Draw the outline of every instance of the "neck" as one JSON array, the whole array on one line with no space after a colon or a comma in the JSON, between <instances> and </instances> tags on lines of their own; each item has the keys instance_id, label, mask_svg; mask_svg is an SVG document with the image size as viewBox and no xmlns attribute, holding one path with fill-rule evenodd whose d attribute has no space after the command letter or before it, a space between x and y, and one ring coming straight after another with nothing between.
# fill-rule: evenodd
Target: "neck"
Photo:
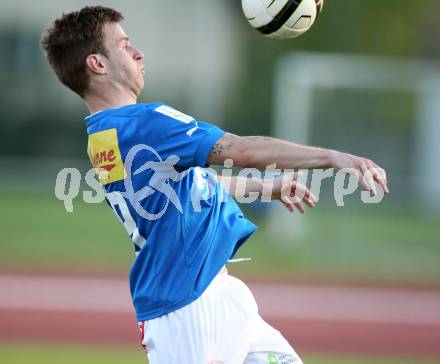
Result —
<instances>
[{"instance_id":1,"label":"neck","mask_svg":"<svg viewBox=\"0 0 440 364\"><path fill-rule=\"evenodd\" d=\"M84 100L91 114L108 109L118 108L129 105L136 104L137 100L137 95L134 93L119 92L105 91L107 92L92 93L84 97Z\"/></svg>"}]
</instances>

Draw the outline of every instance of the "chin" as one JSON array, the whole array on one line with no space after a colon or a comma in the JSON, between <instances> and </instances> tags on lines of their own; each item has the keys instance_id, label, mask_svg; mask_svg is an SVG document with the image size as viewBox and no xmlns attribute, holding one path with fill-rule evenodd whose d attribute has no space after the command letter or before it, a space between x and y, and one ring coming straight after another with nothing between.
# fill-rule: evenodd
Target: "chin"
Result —
<instances>
[{"instance_id":1,"label":"chin","mask_svg":"<svg viewBox=\"0 0 440 364\"><path fill-rule=\"evenodd\" d=\"M137 90L135 94L136 94L137 98L138 97L144 88L144 84L142 84Z\"/></svg>"}]
</instances>

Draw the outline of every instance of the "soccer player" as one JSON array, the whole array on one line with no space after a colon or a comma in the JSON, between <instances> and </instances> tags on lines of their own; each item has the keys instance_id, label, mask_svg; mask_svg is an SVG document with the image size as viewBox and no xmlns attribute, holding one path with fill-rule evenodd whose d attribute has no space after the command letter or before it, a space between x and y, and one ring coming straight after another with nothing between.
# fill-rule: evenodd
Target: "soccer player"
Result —
<instances>
[{"instance_id":1,"label":"soccer player","mask_svg":"<svg viewBox=\"0 0 440 364\"><path fill-rule=\"evenodd\" d=\"M263 169L274 162L278 168L352 168L363 177L370 168L375 171L361 180L365 188L374 192L374 180L388 193L384 171L370 160L335 151L305 146L269 137L242 137L230 134L211 124L194 119L162 103L137 103L137 99L144 86L144 55L130 41L120 24L124 16L111 8L96 6L63 15L50 26L43 36L42 44L49 62L61 82L80 96L88 106L91 114L86 120L89 139L88 152L92 164L99 171L98 177L106 192L107 201L131 237L136 255L130 274L130 285L133 302L150 364L201 364L302 363L300 359L284 337L260 317L254 297L244 283L228 274L224 266L256 229L255 225L245 218L233 198L254 193L263 196L264 180L232 177L220 180L204 168L209 165L222 165L230 159L236 166ZM314 207L316 200L308 189L297 182L295 174L284 185L281 178L274 179L270 199L282 201L290 211L297 210L304 212L304 206ZM300 201L292 199L293 195L303 196Z\"/></svg>"}]
</instances>

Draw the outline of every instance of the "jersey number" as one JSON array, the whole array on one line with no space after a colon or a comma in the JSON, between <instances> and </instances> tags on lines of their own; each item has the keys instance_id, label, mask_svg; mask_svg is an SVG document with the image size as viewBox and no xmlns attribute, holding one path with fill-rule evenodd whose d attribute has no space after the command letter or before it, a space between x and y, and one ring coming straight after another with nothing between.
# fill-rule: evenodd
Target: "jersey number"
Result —
<instances>
[{"instance_id":1,"label":"jersey number","mask_svg":"<svg viewBox=\"0 0 440 364\"><path fill-rule=\"evenodd\" d=\"M106 198L118 218L124 226L127 232L130 236L135 246L135 250L136 254L141 250L145 243L145 239L140 233L137 226L135 221L132 216L130 212L127 204L124 198L121 193L117 192L106 193Z\"/></svg>"}]
</instances>

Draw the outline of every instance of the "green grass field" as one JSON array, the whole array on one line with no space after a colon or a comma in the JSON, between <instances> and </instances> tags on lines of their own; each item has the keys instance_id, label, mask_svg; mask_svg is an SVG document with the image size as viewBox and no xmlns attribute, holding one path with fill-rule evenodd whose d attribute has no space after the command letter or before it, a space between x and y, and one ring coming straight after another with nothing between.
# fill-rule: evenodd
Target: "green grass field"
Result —
<instances>
[{"instance_id":1,"label":"green grass field","mask_svg":"<svg viewBox=\"0 0 440 364\"><path fill-rule=\"evenodd\" d=\"M386 281L422 283L440 283L440 247L438 217L431 217L400 211L391 212L367 206L362 209L316 209L308 212L306 233L299 239L292 234L283 241L275 243L263 218L258 218L259 229L255 235L240 251L239 256L252 257L253 261L232 266L231 270L237 274L255 277L322 279L381 282ZM0 193L1 209L0 265L4 271L10 268L31 271L59 270L88 272L95 271L126 274L133 258L131 242L123 228L106 204L90 205L75 201L74 213L66 213L63 204L49 193L10 191ZM105 347L66 345L9 344L0 342L0 363L11 364L31 363L36 364L89 364L146 363L146 357L138 347ZM346 356L325 356L306 353L302 355L306 364L433 364L439 361L414 358L389 358Z\"/></svg>"},{"instance_id":2,"label":"green grass field","mask_svg":"<svg viewBox=\"0 0 440 364\"><path fill-rule=\"evenodd\" d=\"M128 363L133 364L147 364L146 356L139 348L97 347L71 346L61 345L54 346L29 344L28 345L6 344L0 344L0 362L7 364L22 364L26 363L39 364L124 364ZM328 356L306 354L301 356L305 364L415 364L438 364L438 361L418 358L397 358L348 356L338 356L334 355Z\"/></svg>"},{"instance_id":3,"label":"green grass field","mask_svg":"<svg viewBox=\"0 0 440 364\"><path fill-rule=\"evenodd\" d=\"M299 240L293 233L282 241L277 241L270 235L264 220L260 217L257 222L259 229L240 251L239 256L253 258L252 262L243 263L232 266L232 271L237 274L268 277L346 279L368 281L396 281L430 283L440 283L440 230L437 216L431 217L399 211L386 211L377 206L364 206L358 209L339 209L317 208L306 213L307 231ZM106 204L87 205L76 199L73 213L65 212L63 203L48 193L6 191L0 193L0 220L2 224L0 246L0 263L3 267L19 266L37 270L41 268L48 269L108 271L126 273L134 257L131 242L123 228ZM290 215L293 221L296 215Z\"/></svg>"}]
</instances>

